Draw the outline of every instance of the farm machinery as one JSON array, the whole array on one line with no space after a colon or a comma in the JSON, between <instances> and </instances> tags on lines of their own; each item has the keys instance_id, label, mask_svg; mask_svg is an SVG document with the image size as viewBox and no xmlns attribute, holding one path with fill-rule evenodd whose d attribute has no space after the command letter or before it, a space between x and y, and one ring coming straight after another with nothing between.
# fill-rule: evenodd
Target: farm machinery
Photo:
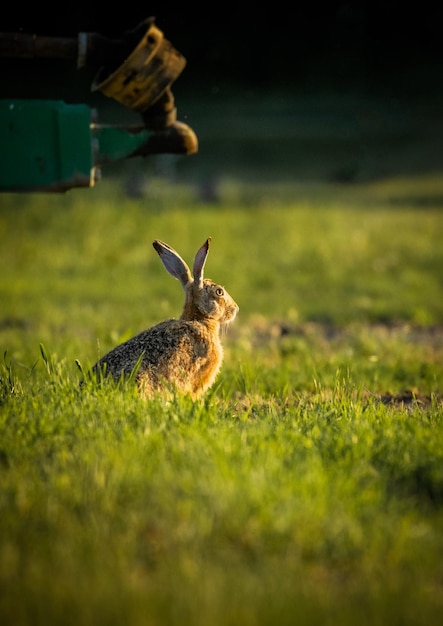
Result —
<instances>
[{"instance_id":1,"label":"farm machinery","mask_svg":"<svg viewBox=\"0 0 443 626\"><path fill-rule=\"evenodd\" d=\"M97 33L80 33L74 38L51 37L19 33L0 33L0 59L28 60L37 59L39 63L55 59L59 62L75 62L77 69L92 68L94 72L91 93L107 96L136 119L128 123L105 123L101 121L100 109L84 103L69 103L59 99L43 98L0 98L0 144L2 148L3 162L0 172L0 191L46 191L63 192L76 187L91 187L99 180L102 167L109 163L133 157L160 154L190 155L198 150L197 136L188 125L178 120L171 85L185 68L186 60L172 45L157 27L154 18L149 18L117 39L111 39Z\"/></svg>"}]
</instances>

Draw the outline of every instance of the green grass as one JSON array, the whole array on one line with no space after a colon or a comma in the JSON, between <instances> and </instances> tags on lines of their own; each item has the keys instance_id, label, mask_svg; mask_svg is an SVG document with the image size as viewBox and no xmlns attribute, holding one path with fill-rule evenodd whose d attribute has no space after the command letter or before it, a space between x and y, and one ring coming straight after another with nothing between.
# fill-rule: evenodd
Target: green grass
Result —
<instances>
[{"instance_id":1,"label":"green grass","mask_svg":"<svg viewBox=\"0 0 443 626\"><path fill-rule=\"evenodd\" d=\"M221 182L218 205L199 202L196 188L158 183L144 200L128 200L116 183L102 182L97 189L59 197L43 195L2 196L0 210L0 348L0 622L6 625L44 624L213 625L413 625L442 623L443 571L443 212L430 202L417 207L410 197L437 197L443 184L437 176L424 179L352 186L326 185L241 185L229 180ZM240 305L240 314L225 338L225 364L216 385L200 403L184 399L141 401L131 386L79 387L78 360L85 369L114 344L159 320L178 314L183 299L178 283L166 274L150 244L157 236L177 248L188 261L207 235L213 238L206 274L224 284Z\"/></svg>"}]
</instances>

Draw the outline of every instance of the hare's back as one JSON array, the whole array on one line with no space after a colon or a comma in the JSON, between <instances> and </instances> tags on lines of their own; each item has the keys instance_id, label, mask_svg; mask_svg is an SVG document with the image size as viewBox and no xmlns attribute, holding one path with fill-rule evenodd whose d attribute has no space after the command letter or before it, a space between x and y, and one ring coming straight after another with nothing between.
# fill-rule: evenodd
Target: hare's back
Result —
<instances>
[{"instance_id":1,"label":"hare's back","mask_svg":"<svg viewBox=\"0 0 443 626\"><path fill-rule=\"evenodd\" d=\"M199 335L198 330L193 323L180 320L171 319L160 323L142 332L111 350L93 368L103 370L117 379L124 375L130 375L139 362L141 372L150 367L156 368L166 360L177 357L178 353L192 360L196 345L199 341Z\"/></svg>"}]
</instances>

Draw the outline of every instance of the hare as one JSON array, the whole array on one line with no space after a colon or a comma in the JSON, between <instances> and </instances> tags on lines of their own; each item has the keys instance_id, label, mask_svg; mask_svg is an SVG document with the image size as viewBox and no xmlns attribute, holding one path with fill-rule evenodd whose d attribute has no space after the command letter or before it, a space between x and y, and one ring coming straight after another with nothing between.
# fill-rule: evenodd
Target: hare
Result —
<instances>
[{"instance_id":1,"label":"hare","mask_svg":"<svg viewBox=\"0 0 443 626\"><path fill-rule=\"evenodd\" d=\"M165 268L172 276L180 281L185 293L185 302L180 318L166 320L144 331L110 351L95 364L92 370L96 375L110 375L116 380L134 375L142 397L148 398L158 391L174 391L197 399L213 384L222 364L223 350L220 339L220 327L235 320L239 307L223 287L202 276L209 249L210 238L208 238L195 255L192 275L187 264L173 248L161 241L156 240L152 243Z\"/></svg>"}]
</instances>

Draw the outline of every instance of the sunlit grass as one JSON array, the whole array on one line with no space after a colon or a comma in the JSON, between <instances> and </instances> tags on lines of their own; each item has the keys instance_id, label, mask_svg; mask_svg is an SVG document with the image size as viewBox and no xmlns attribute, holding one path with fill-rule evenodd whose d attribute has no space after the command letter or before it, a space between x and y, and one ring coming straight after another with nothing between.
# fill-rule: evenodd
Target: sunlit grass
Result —
<instances>
[{"instance_id":1,"label":"sunlit grass","mask_svg":"<svg viewBox=\"0 0 443 626\"><path fill-rule=\"evenodd\" d=\"M0 622L7 624L85 624L171 625L400 624L439 624L442 609L443 387L442 211L437 207L391 203L405 189L401 181L359 187L248 185L224 181L218 204L199 202L196 188L157 184L155 199L129 200L115 183L65 196L3 196L0 211L0 347ZM206 274L224 284L240 305L240 315L225 337L225 364L215 386L200 403L178 398L142 401L131 386L80 384L81 375L75 360L86 370L103 351L156 321L179 314L182 301L180 286L165 272L150 244L155 237L167 241L189 260L208 234L213 238ZM421 197L429 187L418 181Z\"/></svg>"}]
</instances>

